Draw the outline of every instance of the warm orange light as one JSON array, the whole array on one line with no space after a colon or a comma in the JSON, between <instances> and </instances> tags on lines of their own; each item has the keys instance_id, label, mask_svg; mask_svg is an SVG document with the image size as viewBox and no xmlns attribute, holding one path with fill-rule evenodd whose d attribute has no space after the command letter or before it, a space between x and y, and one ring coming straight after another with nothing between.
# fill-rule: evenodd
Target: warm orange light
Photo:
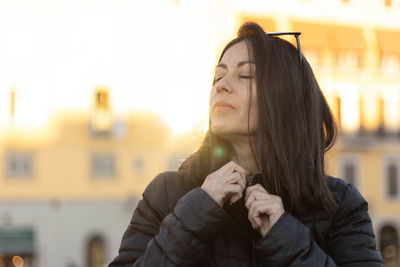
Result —
<instances>
[{"instance_id":1,"label":"warm orange light","mask_svg":"<svg viewBox=\"0 0 400 267\"><path fill-rule=\"evenodd\" d=\"M193 19L186 16L196 9L196 4L177 1L146 1L133 5L116 5L111 3L87 12L85 6L80 4L75 6L80 13L80 19L71 21L71 15L77 11L47 5L43 0L38 8L29 6L7 9L13 2L6 1L1 7L8 10L1 14L8 23L0 32L4 40L0 46L3 52L0 67L6 71L2 75L8 78L0 80L0 126L8 126L13 116L13 125L20 127L44 127L57 112L74 110L85 111L90 110L93 87L102 83L110 88L110 96L109 103L112 114L117 118L135 110L152 111L162 116L174 132L187 132L208 115L208 97L211 86L213 69L219 43L235 33L225 29L216 35L209 33L211 26L207 14L199 14L199 18ZM110 123L108 116L99 115L101 127L107 128ZM146 27L138 27L132 35L132 25L141 25L146 19ZM10 87L15 84L14 96L10 97ZM151 28L158 34L151 34ZM152 19L147 19L151 13Z\"/></svg>"},{"instance_id":2,"label":"warm orange light","mask_svg":"<svg viewBox=\"0 0 400 267\"><path fill-rule=\"evenodd\" d=\"M24 261L23 261L22 257L18 256L14 256L12 260L13 263L15 267L22 267L24 265Z\"/></svg>"}]
</instances>

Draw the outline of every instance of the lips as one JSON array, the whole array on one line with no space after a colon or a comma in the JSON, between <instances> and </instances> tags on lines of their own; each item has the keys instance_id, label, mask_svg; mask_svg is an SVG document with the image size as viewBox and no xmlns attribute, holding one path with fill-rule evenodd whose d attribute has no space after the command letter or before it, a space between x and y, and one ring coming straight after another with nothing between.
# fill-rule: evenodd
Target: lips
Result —
<instances>
[{"instance_id":1,"label":"lips","mask_svg":"<svg viewBox=\"0 0 400 267\"><path fill-rule=\"evenodd\" d=\"M214 111L216 108L225 109L236 109L233 106L226 102L220 101L221 102L217 102L214 106Z\"/></svg>"}]
</instances>

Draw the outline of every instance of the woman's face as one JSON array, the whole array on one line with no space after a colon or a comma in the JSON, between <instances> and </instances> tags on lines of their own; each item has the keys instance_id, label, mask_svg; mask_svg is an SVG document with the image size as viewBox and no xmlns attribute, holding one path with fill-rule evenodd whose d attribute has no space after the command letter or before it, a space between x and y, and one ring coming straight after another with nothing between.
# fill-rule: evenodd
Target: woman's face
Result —
<instances>
[{"instance_id":1,"label":"woman's face","mask_svg":"<svg viewBox=\"0 0 400 267\"><path fill-rule=\"evenodd\" d=\"M246 41L241 41L231 46L226 52L215 69L215 81L210 94L210 111L211 131L216 134L225 138L232 138L245 135L255 135L257 130L257 98L256 91L255 64L250 57ZM249 98L250 88L252 92L249 132L248 129L248 120Z\"/></svg>"}]
</instances>

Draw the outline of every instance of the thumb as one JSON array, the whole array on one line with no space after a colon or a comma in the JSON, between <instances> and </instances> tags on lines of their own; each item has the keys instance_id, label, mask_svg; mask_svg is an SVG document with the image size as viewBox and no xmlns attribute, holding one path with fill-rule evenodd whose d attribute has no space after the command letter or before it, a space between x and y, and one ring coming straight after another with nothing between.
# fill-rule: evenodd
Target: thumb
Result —
<instances>
[{"instance_id":1,"label":"thumb","mask_svg":"<svg viewBox=\"0 0 400 267\"><path fill-rule=\"evenodd\" d=\"M242 193L237 193L231 197L230 200L230 204L232 204L236 202L237 201L242 198Z\"/></svg>"}]
</instances>

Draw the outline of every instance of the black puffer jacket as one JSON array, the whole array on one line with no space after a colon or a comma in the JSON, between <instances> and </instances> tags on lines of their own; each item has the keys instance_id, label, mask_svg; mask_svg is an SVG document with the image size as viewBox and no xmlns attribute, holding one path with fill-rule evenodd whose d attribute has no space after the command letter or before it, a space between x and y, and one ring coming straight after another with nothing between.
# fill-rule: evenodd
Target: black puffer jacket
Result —
<instances>
[{"instance_id":1,"label":"black puffer jacket","mask_svg":"<svg viewBox=\"0 0 400 267\"><path fill-rule=\"evenodd\" d=\"M158 175L148 186L143 194L143 199L139 202L128 227L123 237L119 254L108 267L125 266L144 266L148 267L173 266L305 266L363 266L383 266L381 255L376 249L376 243L370 218L367 211L369 206L355 187L340 179L328 177L328 184L339 204L339 208L333 217L320 210L315 210L303 215L295 215L285 212L264 237L251 228L242 199L230 206L226 205L222 208L201 188L189 188L183 176L177 172L166 172Z\"/></svg>"}]
</instances>

